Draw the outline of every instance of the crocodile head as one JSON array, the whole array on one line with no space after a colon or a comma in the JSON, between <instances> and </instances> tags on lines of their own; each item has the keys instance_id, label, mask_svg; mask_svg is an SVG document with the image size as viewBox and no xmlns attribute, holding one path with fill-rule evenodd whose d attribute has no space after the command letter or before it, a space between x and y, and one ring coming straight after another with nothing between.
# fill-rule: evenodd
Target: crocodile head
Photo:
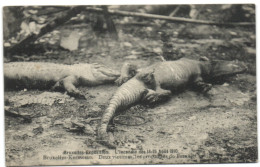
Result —
<instances>
[{"instance_id":1,"label":"crocodile head","mask_svg":"<svg viewBox=\"0 0 260 167\"><path fill-rule=\"evenodd\" d=\"M93 65L92 72L93 76L94 76L97 83L98 83L98 82L102 84L104 83L111 82L111 83L115 81L120 75L121 74L117 71L103 65L97 64L91 64Z\"/></svg>"},{"instance_id":2,"label":"crocodile head","mask_svg":"<svg viewBox=\"0 0 260 167\"><path fill-rule=\"evenodd\" d=\"M221 82L226 80L231 77L236 75L237 74L243 73L248 70L247 69L246 64L237 60L233 61L217 60L212 60L214 61L210 61L210 67L211 65L210 71L208 76L208 80L212 82Z\"/></svg>"}]
</instances>

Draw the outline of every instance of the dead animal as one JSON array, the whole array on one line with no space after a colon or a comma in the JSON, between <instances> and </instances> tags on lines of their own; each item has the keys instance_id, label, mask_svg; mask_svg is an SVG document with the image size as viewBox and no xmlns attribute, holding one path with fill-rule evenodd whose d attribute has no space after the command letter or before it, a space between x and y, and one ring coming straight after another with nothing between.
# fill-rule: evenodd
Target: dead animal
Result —
<instances>
[{"instance_id":1,"label":"dead animal","mask_svg":"<svg viewBox=\"0 0 260 167\"><path fill-rule=\"evenodd\" d=\"M107 130L108 125L116 112L129 107L137 103L144 102L151 104L166 100L171 94L188 87L192 87L201 92L206 92L210 90L214 82L236 74L245 72L247 68L244 64L237 61L209 61L206 57L202 57L199 61L186 58L182 58L176 61L167 61L158 63L142 69L136 70L136 75L131 79L126 75L130 72L127 68L121 71L126 74L122 74L120 78L116 81L121 85L112 97L106 110L103 115L100 126L98 130L98 141L110 148L115 148L113 141L109 141ZM132 66L125 66L130 67L133 75L133 70Z\"/></svg>"},{"instance_id":2,"label":"dead animal","mask_svg":"<svg viewBox=\"0 0 260 167\"><path fill-rule=\"evenodd\" d=\"M69 95L80 98L86 98L75 86L94 86L116 81L115 80L120 76L120 73L105 66L98 64L80 64L68 65L51 63L37 62L14 62L10 63L4 63L4 75L5 89L11 88L30 89L50 89L55 90L62 89L66 91Z\"/></svg>"}]
</instances>

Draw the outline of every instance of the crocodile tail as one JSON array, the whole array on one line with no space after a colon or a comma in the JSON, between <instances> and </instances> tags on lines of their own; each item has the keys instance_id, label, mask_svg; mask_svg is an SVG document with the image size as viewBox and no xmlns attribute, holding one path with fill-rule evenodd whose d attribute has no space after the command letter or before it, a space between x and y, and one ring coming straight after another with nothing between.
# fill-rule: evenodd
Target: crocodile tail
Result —
<instances>
[{"instance_id":1,"label":"crocodile tail","mask_svg":"<svg viewBox=\"0 0 260 167\"><path fill-rule=\"evenodd\" d=\"M99 143L100 143L106 146L111 149L112 149L116 148L112 141L109 140L109 137L107 133L107 128L110 121L113 117L117 109L120 104L119 100L114 96L111 100L109 105L104 114L101 120L101 122L100 126L98 130L98 137Z\"/></svg>"},{"instance_id":2,"label":"crocodile tail","mask_svg":"<svg viewBox=\"0 0 260 167\"><path fill-rule=\"evenodd\" d=\"M114 97L113 97L110 102L110 103L103 116L101 120L101 124L99 130L99 137L106 136L107 127L110 121L114 115L117 109L120 104L120 103L119 99L118 99Z\"/></svg>"},{"instance_id":3,"label":"crocodile tail","mask_svg":"<svg viewBox=\"0 0 260 167\"><path fill-rule=\"evenodd\" d=\"M138 93L140 93L133 88L139 87L137 82L133 82L133 80L130 80L121 86L114 95L110 101L109 105L106 110L101 120L101 124L99 129L99 133L101 136L105 134L106 134L107 127L110 121L113 117L116 111L120 108L125 108L138 100Z\"/></svg>"},{"instance_id":4,"label":"crocodile tail","mask_svg":"<svg viewBox=\"0 0 260 167\"><path fill-rule=\"evenodd\" d=\"M147 90L144 86L139 80L135 79L132 79L122 85L117 91L110 101L109 105L104 114L101 120L101 122L100 126L98 130L98 136L99 140L107 140L108 136L107 132L107 128L110 121L114 116L115 112L120 108L122 108L122 109L130 106L134 104L140 100L146 93L147 95Z\"/></svg>"}]
</instances>

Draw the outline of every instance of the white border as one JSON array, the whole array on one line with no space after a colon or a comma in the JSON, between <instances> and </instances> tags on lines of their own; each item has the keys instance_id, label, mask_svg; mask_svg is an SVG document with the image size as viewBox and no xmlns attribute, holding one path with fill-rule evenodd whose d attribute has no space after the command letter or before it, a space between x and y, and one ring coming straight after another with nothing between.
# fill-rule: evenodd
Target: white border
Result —
<instances>
[{"instance_id":1,"label":"white border","mask_svg":"<svg viewBox=\"0 0 260 167\"><path fill-rule=\"evenodd\" d=\"M140 0L136 1L130 0L101 0L90 1L76 0L71 1L67 0L60 1L48 0L37 0L39 1L33 0L2 0L0 3L1 7L0 16L0 25L1 29L0 36L0 46L1 50L0 63L0 103L0 157L0 166L5 166L5 156L4 131L5 133L4 126L4 113L3 104L4 100L3 91L3 37L3 29L2 18L3 20L2 11L3 13L2 6L17 6L22 5L20 6L37 5L89 5L112 4L116 5L131 4L230 4L249 3L256 4L256 10L257 26L256 31L259 26L259 15L258 8L260 3L256 0L228 0L230 1L224 0L162 0L158 1L152 0ZM247 164L241 163L243 164L216 164L184 165L156 165L156 167L161 166L188 167L194 167L198 166L203 167L213 167L217 166L230 167L255 167L260 166L260 163ZM260 162L259 137L259 113L258 116L258 159ZM259 69L258 67L259 63L259 59L257 59L257 78L259 78ZM111 165L102 167L113 167L111 166L120 167L124 165ZM257 54L259 49L258 40L257 42ZM130 167L134 166L135 167L140 165L126 165ZM257 39L259 39L258 30L257 32ZM257 92L258 96L259 94L258 88ZM257 102L259 105L259 97ZM259 85L257 83L257 88Z\"/></svg>"}]
</instances>

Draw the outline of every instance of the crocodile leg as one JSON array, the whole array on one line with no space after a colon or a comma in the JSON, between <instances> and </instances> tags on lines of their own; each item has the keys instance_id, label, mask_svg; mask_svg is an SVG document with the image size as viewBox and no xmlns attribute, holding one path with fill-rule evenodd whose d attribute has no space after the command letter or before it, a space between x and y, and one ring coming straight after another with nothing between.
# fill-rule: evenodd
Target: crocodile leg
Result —
<instances>
[{"instance_id":1,"label":"crocodile leg","mask_svg":"<svg viewBox=\"0 0 260 167\"><path fill-rule=\"evenodd\" d=\"M201 77L199 77L194 83L193 88L194 90L199 91L205 93L209 91L212 87L212 84L206 83L203 81Z\"/></svg>"},{"instance_id":2,"label":"crocodile leg","mask_svg":"<svg viewBox=\"0 0 260 167\"><path fill-rule=\"evenodd\" d=\"M65 90L70 96L77 97L82 99L86 99L85 96L74 86L78 84L79 78L78 78L75 76L69 76L67 77L66 77L56 83L52 89L53 90L58 89L56 88L61 88Z\"/></svg>"},{"instance_id":3,"label":"crocodile leg","mask_svg":"<svg viewBox=\"0 0 260 167\"><path fill-rule=\"evenodd\" d=\"M136 75L137 71L137 66L133 64L128 63L124 63L121 69L121 74L119 78L114 82L119 86L126 82L130 79Z\"/></svg>"},{"instance_id":4,"label":"crocodile leg","mask_svg":"<svg viewBox=\"0 0 260 167\"><path fill-rule=\"evenodd\" d=\"M148 93L147 94L144 98L143 100L145 103L152 104L160 102L167 100L170 96L171 95L171 91L170 90L166 90L162 89L159 87L158 88L157 86L156 91L152 90L153 89L148 89Z\"/></svg>"}]
</instances>

